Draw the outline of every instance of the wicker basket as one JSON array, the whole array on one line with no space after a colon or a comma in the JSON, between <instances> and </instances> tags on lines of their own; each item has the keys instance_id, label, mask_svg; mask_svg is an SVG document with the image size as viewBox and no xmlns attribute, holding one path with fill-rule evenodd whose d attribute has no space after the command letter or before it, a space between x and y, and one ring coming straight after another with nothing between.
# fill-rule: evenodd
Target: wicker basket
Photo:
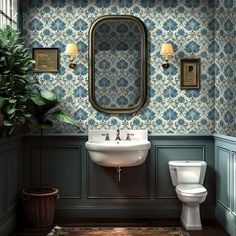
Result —
<instances>
[{"instance_id":1,"label":"wicker basket","mask_svg":"<svg viewBox=\"0 0 236 236\"><path fill-rule=\"evenodd\" d=\"M53 224L54 220L55 210L55 206L56 200L58 197L59 190L55 188L51 188L46 187L42 188L36 188L24 189L23 192L23 197L24 205L27 217L29 222L32 226L43 227L49 226Z\"/></svg>"}]
</instances>

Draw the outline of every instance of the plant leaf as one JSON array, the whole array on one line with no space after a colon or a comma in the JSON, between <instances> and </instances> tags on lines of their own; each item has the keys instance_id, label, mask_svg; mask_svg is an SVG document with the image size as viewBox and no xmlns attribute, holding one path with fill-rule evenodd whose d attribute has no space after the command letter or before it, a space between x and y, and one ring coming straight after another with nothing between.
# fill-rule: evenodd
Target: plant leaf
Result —
<instances>
[{"instance_id":1,"label":"plant leaf","mask_svg":"<svg viewBox=\"0 0 236 236\"><path fill-rule=\"evenodd\" d=\"M46 99L50 101L56 101L58 99L56 95L56 94L53 93L53 92L46 90L42 90L41 92L41 96Z\"/></svg>"},{"instance_id":2,"label":"plant leaf","mask_svg":"<svg viewBox=\"0 0 236 236\"><path fill-rule=\"evenodd\" d=\"M33 102L35 104L39 106L42 106L46 104L46 102L41 96L35 95L31 95L31 99Z\"/></svg>"},{"instance_id":3,"label":"plant leaf","mask_svg":"<svg viewBox=\"0 0 236 236\"><path fill-rule=\"evenodd\" d=\"M9 103L13 103L12 104L17 102L17 100L15 99L9 99Z\"/></svg>"},{"instance_id":4,"label":"plant leaf","mask_svg":"<svg viewBox=\"0 0 236 236\"><path fill-rule=\"evenodd\" d=\"M48 129L52 128L52 125L47 124L43 124L39 126L41 129Z\"/></svg>"},{"instance_id":5,"label":"plant leaf","mask_svg":"<svg viewBox=\"0 0 236 236\"><path fill-rule=\"evenodd\" d=\"M12 114L17 110L14 108L8 108L7 110L7 114L11 115Z\"/></svg>"},{"instance_id":6,"label":"plant leaf","mask_svg":"<svg viewBox=\"0 0 236 236\"><path fill-rule=\"evenodd\" d=\"M15 125L15 123L9 120L5 120L3 123L4 126L11 126Z\"/></svg>"},{"instance_id":7,"label":"plant leaf","mask_svg":"<svg viewBox=\"0 0 236 236\"><path fill-rule=\"evenodd\" d=\"M21 125L25 123L26 121L25 117L18 117L17 121L18 119L18 124L22 124Z\"/></svg>"},{"instance_id":8,"label":"plant leaf","mask_svg":"<svg viewBox=\"0 0 236 236\"><path fill-rule=\"evenodd\" d=\"M41 124L38 126L42 129L48 129L52 128L53 124L54 123L50 120L46 120Z\"/></svg>"},{"instance_id":9,"label":"plant leaf","mask_svg":"<svg viewBox=\"0 0 236 236\"><path fill-rule=\"evenodd\" d=\"M3 107L4 103L4 98L2 97L0 97L0 109Z\"/></svg>"},{"instance_id":10,"label":"plant leaf","mask_svg":"<svg viewBox=\"0 0 236 236\"><path fill-rule=\"evenodd\" d=\"M32 116L30 113L26 113L25 112L24 117L29 118Z\"/></svg>"},{"instance_id":11,"label":"plant leaf","mask_svg":"<svg viewBox=\"0 0 236 236\"><path fill-rule=\"evenodd\" d=\"M54 112L49 115L50 117L51 118L57 121L65 123L79 127L78 126L78 125L75 119L70 116L70 115L63 111L58 111Z\"/></svg>"}]
</instances>

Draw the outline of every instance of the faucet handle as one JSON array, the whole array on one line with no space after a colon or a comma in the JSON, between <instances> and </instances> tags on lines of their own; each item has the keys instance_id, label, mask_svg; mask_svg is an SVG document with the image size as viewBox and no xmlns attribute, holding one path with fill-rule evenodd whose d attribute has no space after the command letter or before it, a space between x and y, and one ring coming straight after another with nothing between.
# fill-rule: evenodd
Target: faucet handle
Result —
<instances>
[{"instance_id":1,"label":"faucet handle","mask_svg":"<svg viewBox=\"0 0 236 236\"><path fill-rule=\"evenodd\" d=\"M105 133L107 134L102 134L102 136L106 136L105 139L105 141L110 141L109 133Z\"/></svg>"},{"instance_id":2,"label":"faucet handle","mask_svg":"<svg viewBox=\"0 0 236 236\"><path fill-rule=\"evenodd\" d=\"M129 136L134 136L134 134L127 133L126 141L131 141L131 137Z\"/></svg>"}]
</instances>

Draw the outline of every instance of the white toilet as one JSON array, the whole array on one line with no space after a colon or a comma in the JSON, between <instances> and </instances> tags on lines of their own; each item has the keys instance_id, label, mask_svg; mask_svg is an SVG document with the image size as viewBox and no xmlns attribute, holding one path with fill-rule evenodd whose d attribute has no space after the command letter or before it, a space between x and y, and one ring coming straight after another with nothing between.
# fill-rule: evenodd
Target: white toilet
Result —
<instances>
[{"instance_id":1,"label":"white toilet","mask_svg":"<svg viewBox=\"0 0 236 236\"><path fill-rule=\"evenodd\" d=\"M179 199L182 203L181 221L186 230L201 230L202 228L200 216L199 205L205 201L207 194L206 188L202 186L204 180L206 169L207 163L204 161L169 161L169 169L171 177L172 183L176 188L176 192Z\"/></svg>"}]
</instances>

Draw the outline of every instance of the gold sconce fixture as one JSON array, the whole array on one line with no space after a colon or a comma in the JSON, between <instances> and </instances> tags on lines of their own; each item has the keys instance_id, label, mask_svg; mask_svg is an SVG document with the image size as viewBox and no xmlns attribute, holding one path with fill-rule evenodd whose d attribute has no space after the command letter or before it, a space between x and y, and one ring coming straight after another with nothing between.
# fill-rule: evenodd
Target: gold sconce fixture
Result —
<instances>
[{"instance_id":1,"label":"gold sconce fixture","mask_svg":"<svg viewBox=\"0 0 236 236\"><path fill-rule=\"evenodd\" d=\"M165 59L162 64L162 67L165 69L169 68L170 63L168 59L169 54L170 55L173 55L174 53L172 45L169 43L166 43L162 44L162 45L160 54L163 55L164 55Z\"/></svg>"},{"instance_id":2,"label":"gold sconce fixture","mask_svg":"<svg viewBox=\"0 0 236 236\"><path fill-rule=\"evenodd\" d=\"M73 69L76 67L76 63L74 61L74 56L78 55L78 49L76 44L74 43L70 43L68 44L67 44L66 48L65 55L69 55L70 56L70 60L69 67Z\"/></svg>"}]
</instances>

